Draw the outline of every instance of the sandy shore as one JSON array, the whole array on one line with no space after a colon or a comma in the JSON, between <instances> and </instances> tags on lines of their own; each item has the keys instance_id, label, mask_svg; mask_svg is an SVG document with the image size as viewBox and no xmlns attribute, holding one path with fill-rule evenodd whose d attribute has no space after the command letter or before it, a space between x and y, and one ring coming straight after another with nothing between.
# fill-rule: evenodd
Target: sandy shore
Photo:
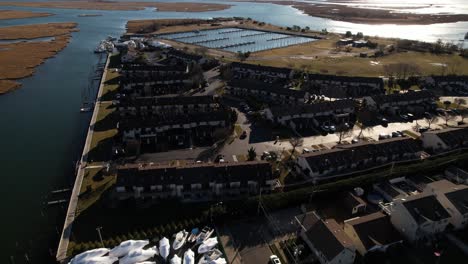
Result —
<instances>
[{"instance_id":1,"label":"sandy shore","mask_svg":"<svg viewBox=\"0 0 468 264\"><path fill-rule=\"evenodd\" d=\"M91 10L142 10L146 8L156 8L160 11L175 12L199 12L223 10L231 7L231 5L225 4L200 3L192 2L175 2L171 3L153 2L130 2L108 1L87 1L62 1L40 2L0 2L0 6L18 6L25 7L48 8L80 9Z\"/></svg>"},{"instance_id":2,"label":"sandy shore","mask_svg":"<svg viewBox=\"0 0 468 264\"><path fill-rule=\"evenodd\" d=\"M20 38L31 39L43 37L54 37L53 41L39 41L23 42L4 44L0 44L0 71L0 94L11 91L20 87L20 83L14 81L23 78L32 75L36 67L41 64L47 59L54 56L64 48L66 47L70 39L72 31L76 31L76 23L51 23L49 24L42 24L23 26L17 26L0 28L0 39L16 39Z\"/></svg>"},{"instance_id":3,"label":"sandy shore","mask_svg":"<svg viewBox=\"0 0 468 264\"><path fill-rule=\"evenodd\" d=\"M333 4L313 4L302 2L283 0L276 1L274 0L234 0L232 1L263 3L270 3L291 6L311 16L326 18L339 21L369 24L388 24L411 25L424 25L440 23L448 23L468 21L468 14L424 14L402 13L395 13L390 10L384 10L354 7L350 6Z\"/></svg>"},{"instance_id":4,"label":"sandy shore","mask_svg":"<svg viewBox=\"0 0 468 264\"><path fill-rule=\"evenodd\" d=\"M44 17L53 15L54 14L48 13L43 13L26 11L12 10L0 10L0 20L13 19L31 18L36 17Z\"/></svg>"}]
</instances>

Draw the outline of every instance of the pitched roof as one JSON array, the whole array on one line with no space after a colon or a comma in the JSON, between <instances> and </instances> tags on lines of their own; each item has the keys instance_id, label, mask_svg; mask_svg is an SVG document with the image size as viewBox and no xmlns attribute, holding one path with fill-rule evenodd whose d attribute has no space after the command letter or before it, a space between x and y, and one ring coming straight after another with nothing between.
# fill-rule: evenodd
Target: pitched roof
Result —
<instances>
[{"instance_id":1,"label":"pitched roof","mask_svg":"<svg viewBox=\"0 0 468 264\"><path fill-rule=\"evenodd\" d=\"M467 214L468 212L468 186L464 186L460 189L454 189L451 191L444 193L447 198L455 207L461 214Z\"/></svg>"},{"instance_id":2,"label":"pitched roof","mask_svg":"<svg viewBox=\"0 0 468 264\"><path fill-rule=\"evenodd\" d=\"M346 83L375 83L382 87L384 86L384 83L382 78L372 77L366 77L344 76L332 75L316 74L308 74L306 78L310 81L318 80L327 81L332 81Z\"/></svg>"},{"instance_id":3,"label":"pitched roof","mask_svg":"<svg viewBox=\"0 0 468 264\"><path fill-rule=\"evenodd\" d=\"M287 88L280 84L275 83L271 84L257 80L247 79L232 79L228 84L228 86L233 87L238 87L247 89L251 90L255 90L271 92L279 94L297 97L303 98L306 94L306 92L302 90L295 90Z\"/></svg>"},{"instance_id":4,"label":"pitched roof","mask_svg":"<svg viewBox=\"0 0 468 264\"><path fill-rule=\"evenodd\" d=\"M119 100L119 106L159 106L180 105L187 105L192 104L196 105L207 104L212 104L216 102L215 97L207 95L209 96L164 96L144 97L128 98L124 98Z\"/></svg>"},{"instance_id":5,"label":"pitched roof","mask_svg":"<svg viewBox=\"0 0 468 264\"><path fill-rule=\"evenodd\" d=\"M146 164L142 163L138 164L126 164L118 167L117 172L117 185L127 186L132 185L144 186L153 185L184 184L190 184L195 183L206 184L210 182L241 182L246 183L250 180L266 181L274 178L270 163L263 161L253 161L249 162L223 163L216 164L210 163L189 163L179 166L168 164Z\"/></svg>"},{"instance_id":6,"label":"pitched roof","mask_svg":"<svg viewBox=\"0 0 468 264\"><path fill-rule=\"evenodd\" d=\"M332 167L333 168L354 164L358 164L365 160L372 159L379 157L392 155L398 155L406 153L416 153L422 150L420 142L411 138L403 137L401 138L394 138L372 142L365 142L354 144L340 146L336 148L323 151L302 154L301 157L305 158L312 170L313 169L319 170Z\"/></svg>"},{"instance_id":7,"label":"pitched roof","mask_svg":"<svg viewBox=\"0 0 468 264\"><path fill-rule=\"evenodd\" d=\"M323 221L319 221L309 229L306 233L307 237L311 242L315 248L322 252L326 259L330 261L333 259L345 249L353 245L351 239L347 236L343 230L334 219L328 219Z\"/></svg>"},{"instance_id":8,"label":"pitched roof","mask_svg":"<svg viewBox=\"0 0 468 264\"><path fill-rule=\"evenodd\" d=\"M231 64L231 68L240 68L258 71L273 72L277 73L290 74L290 72L293 70L289 68L284 68L267 66L259 65L244 63L236 62L232 62Z\"/></svg>"},{"instance_id":9,"label":"pitched roof","mask_svg":"<svg viewBox=\"0 0 468 264\"><path fill-rule=\"evenodd\" d=\"M464 126L466 127L455 128L441 129L443 130L428 131L423 134L434 134L438 136L448 147L454 148L458 146L464 146L468 145L468 126Z\"/></svg>"},{"instance_id":10,"label":"pitched roof","mask_svg":"<svg viewBox=\"0 0 468 264\"><path fill-rule=\"evenodd\" d=\"M360 197L355 195L351 192L348 192L344 200L346 206L353 208L359 205L366 205L367 203Z\"/></svg>"},{"instance_id":11,"label":"pitched roof","mask_svg":"<svg viewBox=\"0 0 468 264\"><path fill-rule=\"evenodd\" d=\"M431 92L427 90L416 92L415 90L414 92L400 93L384 95L378 95L372 96L373 101L377 104L391 103L398 102L412 101L421 99L428 100L435 99L435 95Z\"/></svg>"},{"instance_id":12,"label":"pitched roof","mask_svg":"<svg viewBox=\"0 0 468 264\"><path fill-rule=\"evenodd\" d=\"M387 245L403 240L399 234L395 229L391 223L389 217L380 212L375 213L351 219L345 221L345 225L351 226L355 231L366 250L370 250L372 247L377 246Z\"/></svg>"},{"instance_id":13,"label":"pitched roof","mask_svg":"<svg viewBox=\"0 0 468 264\"><path fill-rule=\"evenodd\" d=\"M450 217L450 214L446 210L440 203L434 195L424 196L419 195L415 195L404 199L402 199L402 203L407 210L418 224L422 224L428 221L439 221Z\"/></svg>"},{"instance_id":14,"label":"pitched roof","mask_svg":"<svg viewBox=\"0 0 468 264\"><path fill-rule=\"evenodd\" d=\"M354 108L354 101L349 99L329 101L317 103L301 105L297 105L279 106L270 108L271 112L272 112L273 116L277 117L289 115L303 114L314 113L319 113L333 111L341 111L350 108Z\"/></svg>"}]
</instances>

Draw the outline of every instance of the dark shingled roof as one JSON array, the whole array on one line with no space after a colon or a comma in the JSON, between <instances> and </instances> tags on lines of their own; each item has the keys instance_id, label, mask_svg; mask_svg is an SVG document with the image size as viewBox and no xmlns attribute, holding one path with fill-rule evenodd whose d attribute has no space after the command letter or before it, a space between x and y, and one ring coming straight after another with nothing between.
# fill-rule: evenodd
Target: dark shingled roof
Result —
<instances>
[{"instance_id":1,"label":"dark shingled roof","mask_svg":"<svg viewBox=\"0 0 468 264\"><path fill-rule=\"evenodd\" d=\"M422 99L432 100L435 99L435 95L431 92L427 90L422 90L424 91L415 92L399 93L395 94L383 95L378 95L372 96L372 98L377 105L383 104L386 103L398 102L411 101Z\"/></svg>"},{"instance_id":2,"label":"dark shingled roof","mask_svg":"<svg viewBox=\"0 0 468 264\"><path fill-rule=\"evenodd\" d=\"M279 106L270 108L272 115L276 117L288 115L302 114L313 113L318 113L332 111L340 111L349 108L354 108L355 104L353 100L349 99L345 99L343 100L339 100L331 101L302 105L290 105L286 107L284 106Z\"/></svg>"},{"instance_id":3,"label":"dark shingled roof","mask_svg":"<svg viewBox=\"0 0 468 264\"><path fill-rule=\"evenodd\" d=\"M427 221L439 221L443 219L450 218L450 214L446 210L439 202L433 194L428 196L411 196L405 199L402 203L411 215L415 221L419 224L425 223Z\"/></svg>"},{"instance_id":4,"label":"dark shingled roof","mask_svg":"<svg viewBox=\"0 0 468 264\"><path fill-rule=\"evenodd\" d=\"M232 62L231 64L231 68L240 68L258 71L273 72L277 73L290 74L291 70L290 68L282 68L276 67L266 66L251 64L235 62Z\"/></svg>"},{"instance_id":5,"label":"dark shingled roof","mask_svg":"<svg viewBox=\"0 0 468 264\"><path fill-rule=\"evenodd\" d=\"M350 209L355 207L359 205L366 205L367 203L360 197L353 194L352 192L348 192L344 200L345 205Z\"/></svg>"},{"instance_id":6,"label":"dark shingled roof","mask_svg":"<svg viewBox=\"0 0 468 264\"><path fill-rule=\"evenodd\" d=\"M160 105L158 106L167 105L186 105L195 104L199 105L204 104L209 104L216 103L214 96L156 96L154 97L148 97L126 98L122 98L119 102L119 106L147 106Z\"/></svg>"},{"instance_id":7,"label":"dark shingled roof","mask_svg":"<svg viewBox=\"0 0 468 264\"><path fill-rule=\"evenodd\" d=\"M308 74L307 76L308 80L314 81L312 80L332 81L346 83L375 83L379 85L379 86L383 88L384 87L384 83L382 78L372 77L365 77L343 76L333 75L315 74Z\"/></svg>"},{"instance_id":8,"label":"dark shingled roof","mask_svg":"<svg viewBox=\"0 0 468 264\"><path fill-rule=\"evenodd\" d=\"M245 88L251 90L256 90L276 93L279 94L303 98L306 94L306 92L302 90L296 90L285 88L283 85L274 83L272 84L264 82L258 80L246 79L233 79L227 84L231 87L236 87Z\"/></svg>"},{"instance_id":9,"label":"dark shingled roof","mask_svg":"<svg viewBox=\"0 0 468 264\"><path fill-rule=\"evenodd\" d=\"M375 213L352 219L346 221L344 225L348 225L352 226L366 250L370 250L374 246L388 245L403 240L399 234L395 229L391 223L389 217L380 212Z\"/></svg>"},{"instance_id":10,"label":"dark shingled roof","mask_svg":"<svg viewBox=\"0 0 468 264\"><path fill-rule=\"evenodd\" d=\"M468 127L465 127L461 128L450 128L441 130L431 131L426 132L424 133L431 134L436 134L447 146L451 148L455 148L461 146L468 146Z\"/></svg>"},{"instance_id":11,"label":"dark shingled roof","mask_svg":"<svg viewBox=\"0 0 468 264\"><path fill-rule=\"evenodd\" d=\"M344 249L353 245L351 239L347 236L343 230L334 219L328 219L324 221L319 221L309 229L306 233L307 237L316 248L323 253L326 259L330 261L343 251Z\"/></svg>"},{"instance_id":12,"label":"dark shingled roof","mask_svg":"<svg viewBox=\"0 0 468 264\"><path fill-rule=\"evenodd\" d=\"M468 213L468 188L465 188L461 189L455 190L445 193L445 195L447 198L455 207L462 215Z\"/></svg>"},{"instance_id":13,"label":"dark shingled roof","mask_svg":"<svg viewBox=\"0 0 468 264\"><path fill-rule=\"evenodd\" d=\"M312 170L316 169L317 170L333 167L339 167L353 164L357 164L366 159L405 153L416 153L422 150L421 143L411 138L401 137L403 138L394 138L372 142L364 142L356 144L345 145L332 149L300 155L305 158Z\"/></svg>"},{"instance_id":14,"label":"dark shingled roof","mask_svg":"<svg viewBox=\"0 0 468 264\"><path fill-rule=\"evenodd\" d=\"M157 185L180 184L188 184L197 183L206 184L210 182L234 182L238 181L246 185L249 180L267 181L274 178L270 163L263 161L253 161L251 162L221 163L217 164L209 163L190 163L183 166L178 166L167 164L128 164L118 167L117 174L117 186L130 186L135 185L140 186Z\"/></svg>"}]
</instances>

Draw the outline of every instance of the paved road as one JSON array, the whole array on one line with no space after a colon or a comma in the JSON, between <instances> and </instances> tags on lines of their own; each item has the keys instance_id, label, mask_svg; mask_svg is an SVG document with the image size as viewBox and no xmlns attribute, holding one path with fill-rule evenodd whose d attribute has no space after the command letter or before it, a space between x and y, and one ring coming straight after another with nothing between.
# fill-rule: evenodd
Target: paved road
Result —
<instances>
[{"instance_id":1,"label":"paved road","mask_svg":"<svg viewBox=\"0 0 468 264\"><path fill-rule=\"evenodd\" d=\"M268 134L269 130L261 132L262 128L256 127L249 121L245 113L237 106L233 106L238 114L238 119L237 124L240 125L241 129L247 133L247 138L241 139L237 136L235 140L223 147L220 153L224 155L226 161L236 161L232 156L241 155L247 155L247 152L250 147L254 147L259 157L265 151L274 151L280 154L284 150L292 150L292 145L287 141L280 141L270 140L271 138ZM361 130L358 126L354 126L352 133L342 138L342 141L350 141L359 136L378 140L380 134L384 134L391 135L391 132L408 130L417 135L420 133L414 131L417 124L421 127L428 126L427 120L422 119L409 122L403 122L389 123L387 127L379 125L364 130L360 136ZM302 151L302 147L311 149L313 145L323 145L328 148L335 146L339 140L339 133L311 136L307 137L303 137L303 143L301 147L298 147L298 151ZM440 118L430 126L433 129L442 129L445 125L445 121ZM448 123L454 126L462 118L458 117Z\"/></svg>"},{"instance_id":2,"label":"paved road","mask_svg":"<svg viewBox=\"0 0 468 264\"><path fill-rule=\"evenodd\" d=\"M72 226L75 218L78 201L85 170L87 161L87 153L89 152L92 139L94 125L95 125L101 102L100 100L102 93L107 72L105 70L102 76L100 85L95 106L88 130L87 135L75 181L72 193L70 199L64 224L56 256L57 261L62 262L67 258L67 251L71 234ZM105 69L107 69L109 62L109 55L106 61Z\"/></svg>"}]
</instances>

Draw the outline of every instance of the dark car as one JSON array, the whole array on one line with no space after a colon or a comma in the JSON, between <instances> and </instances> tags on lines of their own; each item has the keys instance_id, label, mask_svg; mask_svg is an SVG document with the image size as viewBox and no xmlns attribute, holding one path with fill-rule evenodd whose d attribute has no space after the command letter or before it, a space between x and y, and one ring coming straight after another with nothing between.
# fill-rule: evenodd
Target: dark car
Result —
<instances>
[{"instance_id":1,"label":"dark car","mask_svg":"<svg viewBox=\"0 0 468 264\"><path fill-rule=\"evenodd\" d=\"M245 131L243 131L239 138L241 139L245 139L247 136L247 132Z\"/></svg>"}]
</instances>

